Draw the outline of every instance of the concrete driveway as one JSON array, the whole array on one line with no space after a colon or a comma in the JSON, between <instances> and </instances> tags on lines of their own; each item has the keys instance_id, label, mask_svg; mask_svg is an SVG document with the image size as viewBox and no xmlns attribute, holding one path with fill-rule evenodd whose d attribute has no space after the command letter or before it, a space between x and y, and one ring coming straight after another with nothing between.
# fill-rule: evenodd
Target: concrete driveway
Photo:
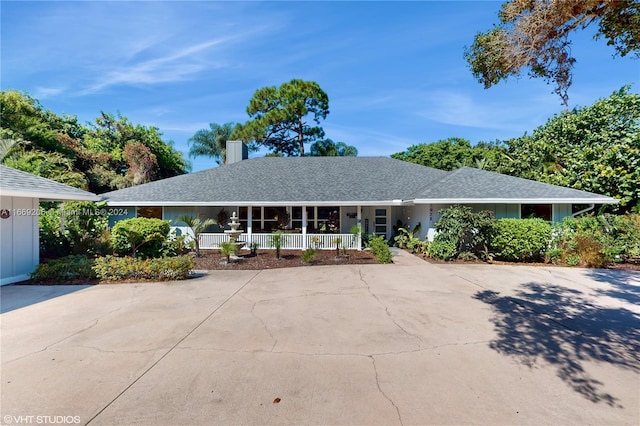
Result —
<instances>
[{"instance_id":1,"label":"concrete driveway","mask_svg":"<svg viewBox=\"0 0 640 426\"><path fill-rule=\"evenodd\" d=\"M2 288L1 343L1 408L3 424L151 424L156 425L271 424L640 424L640 273L546 267L475 265L432 265L406 254L399 254L394 265L318 267L257 271L215 271L191 281L163 284L131 284L85 287L42 287L10 286Z\"/></svg>"}]
</instances>

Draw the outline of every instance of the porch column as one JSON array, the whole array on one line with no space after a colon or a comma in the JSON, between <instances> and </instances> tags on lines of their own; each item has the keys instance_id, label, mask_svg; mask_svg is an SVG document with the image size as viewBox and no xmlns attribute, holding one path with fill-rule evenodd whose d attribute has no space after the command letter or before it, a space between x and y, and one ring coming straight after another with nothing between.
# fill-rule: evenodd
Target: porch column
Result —
<instances>
[{"instance_id":1,"label":"porch column","mask_svg":"<svg viewBox=\"0 0 640 426\"><path fill-rule=\"evenodd\" d=\"M305 249L307 248L307 240L306 236L307 232L307 213L306 206L302 206L302 237L303 239L302 248Z\"/></svg>"},{"instance_id":2,"label":"porch column","mask_svg":"<svg viewBox=\"0 0 640 426\"><path fill-rule=\"evenodd\" d=\"M358 236L357 239L358 250L362 250L362 240L361 242L362 234L362 208L359 204L357 207L357 226L359 230Z\"/></svg>"},{"instance_id":3,"label":"porch column","mask_svg":"<svg viewBox=\"0 0 640 426\"><path fill-rule=\"evenodd\" d=\"M248 206L247 209L247 231L246 229L247 235L247 248L251 249L252 239L252 206Z\"/></svg>"}]
</instances>

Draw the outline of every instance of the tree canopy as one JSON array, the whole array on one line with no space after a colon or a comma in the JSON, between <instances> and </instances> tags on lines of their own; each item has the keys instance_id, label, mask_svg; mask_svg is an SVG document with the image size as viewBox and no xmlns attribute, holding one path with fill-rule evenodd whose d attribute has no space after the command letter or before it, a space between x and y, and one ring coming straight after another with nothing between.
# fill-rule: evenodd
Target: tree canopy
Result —
<instances>
[{"instance_id":1,"label":"tree canopy","mask_svg":"<svg viewBox=\"0 0 640 426\"><path fill-rule=\"evenodd\" d=\"M358 151L356 147L348 145L344 142L338 141L340 142L335 143L330 138L325 139L314 142L310 147L309 156L352 156L354 157L358 155Z\"/></svg>"},{"instance_id":2,"label":"tree canopy","mask_svg":"<svg viewBox=\"0 0 640 426\"><path fill-rule=\"evenodd\" d=\"M451 170L464 166L477 167L510 175L578 189L610 196L620 200L620 205L612 208L618 211L640 210L640 94L629 93L630 87L625 86L607 98L600 99L592 105L563 112L552 117L544 124L534 129L532 134L493 143L481 142L473 146L467 139L451 138L431 143L410 146L406 151L394 154L393 158L445 170Z\"/></svg>"},{"instance_id":3,"label":"tree canopy","mask_svg":"<svg viewBox=\"0 0 640 426\"><path fill-rule=\"evenodd\" d=\"M629 85L613 93L610 97L598 100L591 106L576 108L554 116L543 125L535 129L532 134L505 141L508 148L505 158L496 171L522 177L602 194L614 197L620 200L620 211L625 211L633 208L640 209L640 95L629 93Z\"/></svg>"},{"instance_id":4,"label":"tree canopy","mask_svg":"<svg viewBox=\"0 0 640 426\"><path fill-rule=\"evenodd\" d=\"M569 37L572 32L592 25L599 25L595 38L604 37L621 57L635 51L636 58L640 52L640 3L636 0L546 0L542 1L520 0L509 0L504 3L499 14L500 23L487 31L476 34L473 44L465 50L465 57L475 77L488 88L509 77L520 75L524 69L528 69L530 76L544 78L547 82L555 84L554 92L559 95L564 105L568 105L568 90L572 83L572 68L575 61L571 54L571 41Z\"/></svg>"},{"instance_id":5,"label":"tree canopy","mask_svg":"<svg viewBox=\"0 0 640 426\"><path fill-rule=\"evenodd\" d=\"M247 108L247 112L251 119L245 123L237 126L233 136L246 142L253 141L268 148L275 153L280 153L290 156L305 155L305 143L312 143L324 137L324 131L320 125L320 120L325 118L329 114L328 97L317 83L298 79L294 79L278 87L272 86L259 89L255 92ZM309 123L309 118L313 119L313 123Z\"/></svg>"},{"instance_id":6,"label":"tree canopy","mask_svg":"<svg viewBox=\"0 0 640 426\"><path fill-rule=\"evenodd\" d=\"M0 125L0 134L5 152L1 161L6 165L97 193L117 189L184 173L189 169L189 165L180 152L176 151L170 142L164 141L158 128L132 124L126 117L102 112L93 124L81 125L75 116L66 115L60 116L44 108L37 99L16 91L0 92L0 107L3 115Z\"/></svg>"},{"instance_id":7,"label":"tree canopy","mask_svg":"<svg viewBox=\"0 0 640 426\"><path fill-rule=\"evenodd\" d=\"M431 143L424 143L411 146L405 151L390 155L393 158L447 171L456 169L465 166L490 169L496 168L505 149L500 144L482 143L472 146L471 142L465 139L456 137L452 137Z\"/></svg>"}]
</instances>

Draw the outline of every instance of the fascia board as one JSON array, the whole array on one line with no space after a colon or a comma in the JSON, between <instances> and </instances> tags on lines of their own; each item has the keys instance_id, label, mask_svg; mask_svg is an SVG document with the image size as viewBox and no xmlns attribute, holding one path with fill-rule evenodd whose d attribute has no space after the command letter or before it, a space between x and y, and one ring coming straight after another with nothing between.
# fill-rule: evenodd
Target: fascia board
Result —
<instances>
[{"instance_id":1,"label":"fascia board","mask_svg":"<svg viewBox=\"0 0 640 426\"><path fill-rule=\"evenodd\" d=\"M47 192L35 191L9 190L3 190L0 191L0 196L6 196L24 198L37 198L43 201L61 201L65 200L78 201L100 201L101 197L92 194L84 195L79 195Z\"/></svg>"},{"instance_id":2,"label":"fascia board","mask_svg":"<svg viewBox=\"0 0 640 426\"><path fill-rule=\"evenodd\" d=\"M524 199L502 198L472 198L464 199L460 198L454 199L447 198L437 199L420 199L418 198L414 200L415 204L483 204L487 203L504 204L616 204L620 201L610 197L600 197L596 198L528 198Z\"/></svg>"},{"instance_id":3,"label":"fascia board","mask_svg":"<svg viewBox=\"0 0 640 426\"><path fill-rule=\"evenodd\" d=\"M230 202L226 201L196 202L184 201L180 202L172 201L113 201L105 200L108 205L116 207L119 206L138 206L142 207L149 206L218 206L222 207L233 206L245 206L258 207L263 206L267 207L278 206L357 206L390 206L407 204L402 200L361 201L285 201L234 201Z\"/></svg>"}]
</instances>

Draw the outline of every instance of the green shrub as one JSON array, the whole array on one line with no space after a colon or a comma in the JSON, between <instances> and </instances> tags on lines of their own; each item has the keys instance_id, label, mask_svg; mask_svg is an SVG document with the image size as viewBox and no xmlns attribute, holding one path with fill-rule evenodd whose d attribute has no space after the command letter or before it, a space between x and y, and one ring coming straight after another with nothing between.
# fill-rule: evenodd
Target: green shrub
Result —
<instances>
[{"instance_id":1,"label":"green shrub","mask_svg":"<svg viewBox=\"0 0 640 426\"><path fill-rule=\"evenodd\" d=\"M614 248L615 252L607 253L614 261L624 261L629 262L640 257L640 214L626 214L621 216L612 216L612 223L614 231L614 239L615 243L610 247ZM606 251L609 246L605 246Z\"/></svg>"},{"instance_id":2,"label":"green shrub","mask_svg":"<svg viewBox=\"0 0 640 426\"><path fill-rule=\"evenodd\" d=\"M374 255L378 263L384 264L393 263L391 251L386 241L383 236L377 236L379 237L374 237L369 240L368 245L370 249Z\"/></svg>"},{"instance_id":3,"label":"green shrub","mask_svg":"<svg viewBox=\"0 0 640 426\"><path fill-rule=\"evenodd\" d=\"M494 231L495 219L490 211L473 212L471 207L456 205L451 207L440 210L440 218L434 225L437 232L434 240L437 244L434 251L438 259L446 260L454 257L463 252L469 252L486 260L491 257L488 247ZM452 243L455 251L451 253ZM430 256L433 250L429 249Z\"/></svg>"},{"instance_id":4,"label":"green shrub","mask_svg":"<svg viewBox=\"0 0 640 426\"><path fill-rule=\"evenodd\" d=\"M529 219L498 219L495 225L495 232L491 240L491 248L496 257L504 260L524 262L544 260L543 259L551 238L552 226L547 222L542 219L536 218Z\"/></svg>"},{"instance_id":5,"label":"green shrub","mask_svg":"<svg viewBox=\"0 0 640 426\"><path fill-rule=\"evenodd\" d=\"M178 235L174 230L171 235L164 244L161 251L161 257L172 257L184 255L188 254L190 250L195 250L195 240L191 238L188 234Z\"/></svg>"},{"instance_id":6,"label":"green shrub","mask_svg":"<svg viewBox=\"0 0 640 426\"><path fill-rule=\"evenodd\" d=\"M457 254L456 243L453 241L442 238L436 238L428 245L428 253L429 257L440 260L449 260L454 258Z\"/></svg>"},{"instance_id":7,"label":"green shrub","mask_svg":"<svg viewBox=\"0 0 640 426\"><path fill-rule=\"evenodd\" d=\"M306 248L308 249L304 250L302 257L303 257L303 261L306 263L312 263L313 260L315 255L315 250L312 248Z\"/></svg>"},{"instance_id":8,"label":"green shrub","mask_svg":"<svg viewBox=\"0 0 640 426\"><path fill-rule=\"evenodd\" d=\"M141 217L139 218L126 219L118 222L112 227L112 245L116 254L123 255L130 255L133 257L161 257L163 248L167 241L170 228L169 221Z\"/></svg>"},{"instance_id":9,"label":"green shrub","mask_svg":"<svg viewBox=\"0 0 640 426\"><path fill-rule=\"evenodd\" d=\"M614 215L606 214L598 216L589 215L578 218L568 217L562 223L555 226L549 252L554 253L559 263L597 267L601 267L613 262L632 262L640 258L640 215L636 214ZM548 252L547 258L552 259Z\"/></svg>"},{"instance_id":10,"label":"green shrub","mask_svg":"<svg viewBox=\"0 0 640 426\"><path fill-rule=\"evenodd\" d=\"M133 258L128 256L124 257L107 256L95 259L93 269L97 277L102 280L156 280L160 281L169 280L179 280L189 278L191 270L196 266L193 258L186 256L147 259Z\"/></svg>"},{"instance_id":11,"label":"green shrub","mask_svg":"<svg viewBox=\"0 0 640 426\"><path fill-rule=\"evenodd\" d=\"M44 214L39 216L40 238L40 253L43 258L59 257L70 254L79 254L102 255L107 254L110 248L105 235L108 225L108 217L105 209L93 202L68 201L63 203L43 203ZM64 220L61 220L61 211L64 212Z\"/></svg>"},{"instance_id":12,"label":"green shrub","mask_svg":"<svg viewBox=\"0 0 640 426\"><path fill-rule=\"evenodd\" d=\"M44 263L38 265L36 269L31 275L31 279L36 282L50 282L63 283L73 281L96 279L96 275L92 269L92 261L83 255L71 255Z\"/></svg>"}]
</instances>

